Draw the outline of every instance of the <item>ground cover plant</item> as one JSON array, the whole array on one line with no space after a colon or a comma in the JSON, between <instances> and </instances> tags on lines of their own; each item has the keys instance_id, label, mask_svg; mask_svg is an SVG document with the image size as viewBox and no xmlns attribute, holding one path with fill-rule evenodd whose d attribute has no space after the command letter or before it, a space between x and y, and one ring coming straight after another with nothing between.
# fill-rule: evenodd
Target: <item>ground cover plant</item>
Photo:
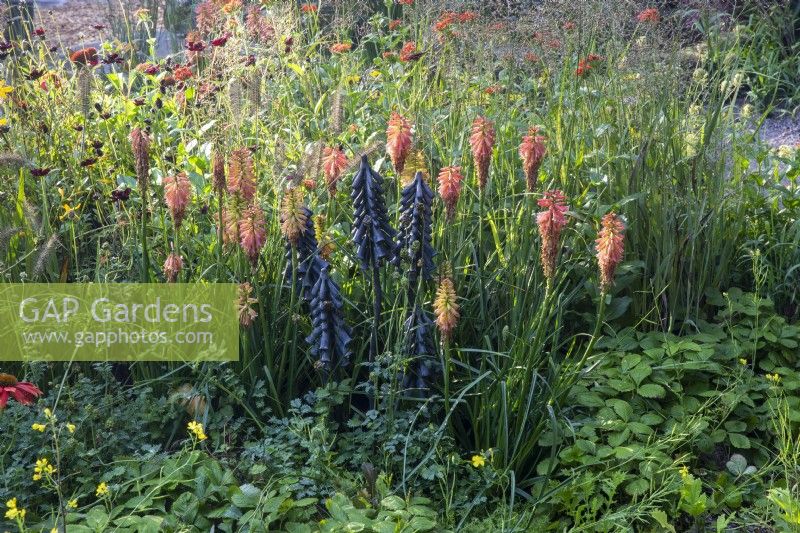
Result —
<instances>
[{"instance_id":1,"label":"ground cover plant","mask_svg":"<svg viewBox=\"0 0 800 533\"><path fill-rule=\"evenodd\" d=\"M441 3L419 0L302 3L206 0L195 7L193 26L174 55L158 55L155 10L130 11L120 22L117 40L62 46L33 25L0 42L2 65L0 143L0 267L4 283L236 283L241 357L232 363L3 363L0 377L0 496L3 530L34 531L792 531L800 529L798 307L798 156L795 146L768 147L756 134L767 116L791 109L797 72L790 52L792 5L615 2Z\"/></svg>"}]
</instances>

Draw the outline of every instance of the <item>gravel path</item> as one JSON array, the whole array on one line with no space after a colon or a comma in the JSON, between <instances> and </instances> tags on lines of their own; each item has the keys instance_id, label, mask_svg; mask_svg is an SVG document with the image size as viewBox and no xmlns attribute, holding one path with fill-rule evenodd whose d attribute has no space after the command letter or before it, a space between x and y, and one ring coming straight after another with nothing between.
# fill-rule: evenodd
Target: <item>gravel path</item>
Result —
<instances>
[{"instance_id":1,"label":"gravel path","mask_svg":"<svg viewBox=\"0 0 800 533\"><path fill-rule=\"evenodd\" d=\"M773 147L778 147L782 145L797 146L800 142L800 117L782 116L776 117L769 117L765 120L759 133L762 140Z\"/></svg>"}]
</instances>

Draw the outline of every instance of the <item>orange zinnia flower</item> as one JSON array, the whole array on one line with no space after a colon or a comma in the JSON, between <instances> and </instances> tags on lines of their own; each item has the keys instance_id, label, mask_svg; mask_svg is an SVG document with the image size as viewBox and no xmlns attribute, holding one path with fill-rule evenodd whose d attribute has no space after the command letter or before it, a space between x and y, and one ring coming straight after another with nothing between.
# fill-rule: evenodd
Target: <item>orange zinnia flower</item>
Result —
<instances>
[{"instance_id":1,"label":"orange zinnia flower","mask_svg":"<svg viewBox=\"0 0 800 533\"><path fill-rule=\"evenodd\" d=\"M304 13L317 13L318 9L318 5L309 3L306 3L301 5L301 11Z\"/></svg>"},{"instance_id":2,"label":"orange zinnia flower","mask_svg":"<svg viewBox=\"0 0 800 533\"><path fill-rule=\"evenodd\" d=\"M407 155L411 146L412 136L412 127L409 121L398 113L393 111L390 117L387 128L387 138L386 149L391 159L397 174L402 173Z\"/></svg>"},{"instance_id":3,"label":"orange zinnia flower","mask_svg":"<svg viewBox=\"0 0 800 533\"><path fill-rule=\"evenodd\" d=\"M89 47L82 49L75 52L70 55L70 60L74 63L86 66L96 66L98 63L98 57L96 48L92 47Z\"/></svg>"},{"instance_id":4,"label":"orange zinnia flower","mask_svg":"<svg viewBox=\"0 0 800 533\"><path fill-rule=\"evenodd\" d=\"M609 288L613 285L615 269L622 260L624 252L624 238L625 226L623 221L620 216L613 212L610 212L603 217L601 223L602 227L596 240L596 250L600 274L600 284L602 292L607 292Z\"/></svg>"},{"instance_id":5,"label":"orange zinnia flower","mask_svg":"<svg viewBox=\"0 0 800 533\"><path fill-rule=\"evenodd\" d=\"M403 62L409 62L414 61L420 58L421 54L418 50L415 42L409 41L404 44L399 54L399 59Z\"/></svg>"},{"instance_id":6,"label":"orange zinnia flower","mask_svg":"<svg viewBox=\"0 0 800 533\"><path fill-rule=\"evenodd\" d=\"M546 153L545 137L537 135L538 128L532 127L529 131L528 135L524 136L521 144L519 147L519 154L523 162L523 166L526 178L527 189L531 192L535 190L538 171Z\"/></svg>"},{"instance_id":7,"label":"orange zinnia flower","mask_svg":"<svg viewBox=\"0 0 800 533\"><path fill-rule=\"evenodd\" d=\"M173 72L174 78L179 81L185 81L191 78L193 74L190 68L186 66L181 66L176 68Z\"/></svg>"},{"instance_id":8,"label":"orange zinnia flower","mask_svg":"<svg viewBox=\"0 0 800 533\"><path fill-rule=\"evenodd\" d=\"M490 162L493 148L495 141L495 131L492 122L479 115L474 120L469 141L471 148L473 159L477 172L479 189L483 189L487 182Z\"/></svg>"},{"instance_id":9,"label":"orange zinnia flower","mask_svg":"<svg viewBox=\"0 0 800 533\"><path fill-rule=\"evenodd\" d=\"M352 47L352 43L336 43L330 46L330 51L335 54L339 54L344 53L350 51Z\"/></svg>"},{"instance_id":10,"label":"orange zinnia flower","mask_svg":"<svg viewBox=\"0 0 800 533\"><path fill-rule=\"evenodd\" d=\"M457 166L443 167L439 173L437 179L439 186L438 192L442 198L446 208L446 215L448 220L452 220L455 213L455 208L461 192L463 177L461 173L461 167Z\"/></svg>"},{"instance_id":11,"label":"orange zinnia flower","mask_svg":"<svg viewBox=\"0 0 800 533\"><path fill-rule=\"evenodd\" d=\"M344 169L347 167L348 161L347 157L341 149L333 147L326 147L323 152L323 170L330 195L335 194L338 181Z\"/></svg>"},{"instance_id":12,"label":"orange zinnia flower","mask_svg":"<svg viewBox=\"0 0 800 533\"><path fill-rule=\"evenodd\" d=\"M394 19L389 22L388 27L390 31L393 31L398 28L402 25L402 21L399 19Z\"/></svg>"}]
</instances>

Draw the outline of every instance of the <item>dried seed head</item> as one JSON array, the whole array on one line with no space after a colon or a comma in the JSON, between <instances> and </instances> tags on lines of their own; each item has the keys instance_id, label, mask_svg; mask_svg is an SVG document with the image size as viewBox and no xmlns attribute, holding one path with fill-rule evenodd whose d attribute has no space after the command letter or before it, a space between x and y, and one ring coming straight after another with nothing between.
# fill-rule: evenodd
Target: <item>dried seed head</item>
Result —
<instances>
[{"instance_id":1,"label":"dried seed head","mask_svg":"<svg viewBox=\"0 0 800 533\"><path fill-rule=\"evenodd\" d=\"M249 282L240 284L237 291L238 295L237 307L239 320L241 325L246 328L251 326L258 314L254 307L258 300L252 296L253 288Z\"/></svg>"},{"instance_id":2,"label":"dried seed head","mask_svg":"<svg viewBox=\"0 0 800 533\"><path fill-rule=\"evenodd\" d=\"M143 198L146 196L149 178L149 155L150 139L146 132L139 128L134 128L129 137L133 153L139 191Z\"/></svg>"},{"instance_id":3,"label":"dried seed head","mask_svg":"<svg viewBox=\"0 0 800 533\"><path fill-rule=\"evenodd\" d=\"M164 264L163 269L166 280L170 283L174 283L183 267L183 260L181 256L173 252L167 256Z\"/></svg>"}]
</instances>

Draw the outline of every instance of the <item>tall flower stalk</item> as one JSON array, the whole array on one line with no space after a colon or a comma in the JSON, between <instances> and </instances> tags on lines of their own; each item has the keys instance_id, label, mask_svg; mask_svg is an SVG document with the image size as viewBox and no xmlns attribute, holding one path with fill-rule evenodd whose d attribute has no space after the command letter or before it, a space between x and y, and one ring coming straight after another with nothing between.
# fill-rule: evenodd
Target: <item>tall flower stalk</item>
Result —
<instances>
[{"instance_id":1,"label":"tall flower stalk","mask_svg":"<svg viewBox=\"0 0 800 533\"><path fill-rule=\"evenodd\" d=\"M563 191L558 190L546 191L543 198L539 200L538 205L546 209L537 214L537 222L542 242L540 256L543 272L546 280L548 293L552 289L553 281L556 271L556 262L559 249L561 233L566 224L565 214L568 209Z\"/></svg>"},{"instance_id":2,"label":"tall flower stalk","mask_svg":"<svg viewBox=\"0 0 800 533\"><path fill-rule=\"evenodd\" d=\"M545 137L538 135L538 127L531 127L527 135L524 136L518 151L523 163L523 167L526 178L526 185L529 192L535 191L538 177L538 172L547 151Z\"/></svg>"},{"instance_id":3,"label":"tall flower stalk","mask_svg":"<svg viewBox=\"0 0 800 533\"><path fill-rule=\"evenodd\" d=\"M331 278L329 274L329 265L325 264L321 270L311 292L310 306L311 310L312 332L305 338L311 347L309 352L317 358L319 364L324 370L327 376L334 368L348 365L351 353L349 346L351 339L351 332L349 327L345 324L342 311L343 307L343 300L338 286Z\"/></svg>"},{"instance_id":4,"label":"tall flower stalk","mask_svg":"<svg viewBox=\"0 0 800 533\"><path fill-rule=\"evenodd\" d=\"M378 329L382 308L382 290L380 282L379 268L386 261L393 257L393 246L392 241L396 233L389 223L387 210L383 194L383 178L370 167L367 157L362 155L360 167L353 180L351 195L354 207L354 213L352 231L352 239L356 246L358 260L362 271L372 270L373 304L373 320L369 361L373 362L377 354L378 346Z\"/></svg>"},{"instance_id":5,"label":"tall flower stalk","mask_svg":"<svg viewBox=\"0 0 800 533\"><path fill-rule=\"evenodd\" d=\"M402 190L401 199L399 226L392 263L399 268L405 262L408 266L407 273L409 288L409 302L414 302L419 278L431 280L435 269L434 258L436 253L432 246L432 205L433 193L425 181L421 172L417 172L413 181Z\"/></svg>"},{"instance_id":6,"label":"tall flower stalk","mask_svg":"<svg viewBox=\"0 0 800 533\"><path fill-rule=\"evenodd\" d=\"M140 228L141 248L142 259L141 264L141 278L143 282L150 282L150 271L148 247L148 233L149 201L149 157L150 139L147 133L143 129L136 127L131 132L129 138L134 159L137 181L137 185L142 203L141 224Z\"/></svg>"}]
</instances>

